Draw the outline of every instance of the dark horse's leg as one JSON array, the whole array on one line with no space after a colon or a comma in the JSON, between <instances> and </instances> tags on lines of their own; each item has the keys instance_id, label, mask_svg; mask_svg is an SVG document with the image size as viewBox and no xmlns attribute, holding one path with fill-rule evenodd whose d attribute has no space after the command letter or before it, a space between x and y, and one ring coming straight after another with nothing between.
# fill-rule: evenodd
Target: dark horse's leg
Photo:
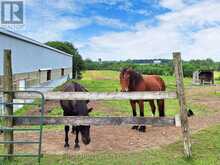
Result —
<instances>
[{"instance_id":1,"label":"dark horse's leg","mask_svg":"<svg viewBox=\"0 0 220 165\"><path fill-rule=\"evenodd\" d=\"M132 106L133 116L136 117L137 116L136 109L136 102L132 100L130 100L131 108ZM138 129L138 125L134 125L133 127L132 125L132 129L136 129L137 130Z\"/></svg>"},{"instance_id":2,"label":"dark horse's leg","mask_svg":"<svg viewBox=\"0 0 220 165\"><path fill-rule=\"evenodd\" d=\"M79 143L79 136L78 138L79 134L79 126L74 127L76 128L76 135L75 144L74 148L77 149L79 149L80 148Z\"/></svg>"},{"instance_id":3,"label":"dark horse's leg","mask_svg":"<svg viewBox=\"0 0 220 165\"><path fill-rule=\"evenodd\" d=\"M69 147L69 142L68 144L69 140L68 135L69 130L69 126L67 125L65 125L65 143L64 147Z\"/></svg>"},{"instance_id":4,"label":"dark horse's leg","mask_svg":"<svg viewBox=\"0 0 220 165\"><path fill-rule=\"evenodd\" d=\"M75 134L76 128L76 126L72 125L72 132L70 133Z\"/></svg>"},{"instance_id":5,"label":"dark horse's leg","mask_svg":"<svg viewBox=\"0 0 220 165\"><path fill-rule=\"evenodd\" d=\"M140 115L142 117L144 117L144 101L139 101ZM140 132L145 132L146 128L146 126L145 125L141 125L139 129Z\"/></svg>"},{"instance_id":6,"label":"dark horse's leg","mask_svg":"<svg viewBox=\"0 0 220 165\"><path fill-rule=\"evenodd\" d=\"M155 117L156 107L154 103L154 100L149 100L149 102L153 116L154 117Z\"/></svg>"},{"instance_id":7,"label":"dark horse's leg","mask_svg":"<svg viewBox=\"0 0 220 165\"><path fill-rule=\"evenodd\" d=\"M164 117L165 115L165 113L164 108L165 110L164 100L157 100L157 103L159 111L159 115L160 117Z\"/></svg>"}]
</instances>

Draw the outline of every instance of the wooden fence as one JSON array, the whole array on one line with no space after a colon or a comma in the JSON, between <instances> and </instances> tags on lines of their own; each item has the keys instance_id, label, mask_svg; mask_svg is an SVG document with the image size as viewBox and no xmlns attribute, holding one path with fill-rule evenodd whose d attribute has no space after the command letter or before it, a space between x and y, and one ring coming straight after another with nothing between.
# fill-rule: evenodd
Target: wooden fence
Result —
<instances>
[{"instance_id":1,"label":"wooden fence","mask_svg":"<svg viewBox=\"0 0 220 165\"><path fill-rule=\"evenodd\" d=\"M177 88L177 92L123 92L125 93L117 92L110 93L84 92L50 92L44 93L45 100L126 100L124 99L130 100L130 99L134 100L165 99L173 99L178 98L180 107L180 121L178 119L177 117L173 118L163 117L87 117L83 116L75 117L44 117L43 122L46 125L50 124L55 125L63 124L76 125L129 125L127 124L136 125L136 124L143 125L166 126L172 126L179 125L179 122L181 123L182 131L183 136L184 152L187 157L191 157L192 153L191 150L190 133L188 121L186 108L186 104L184 92L183 75L181 59L180 53L173 53L174 62ZM11 108L6 108L6 115L9 115L5 118L5 126L10 127L14 125L36 125L40 123L40 119L37 117L23 116L11 117L10 115L13 115ZM10 51L5 50L5 55L4 90L11 90L11 77L12 75L11 70ZM13 97L17 99L33 99L38 98L38 96L30 93L26 94L19 93L13 96ZM4 141L13 141L13 131L9 132L4 132ZM13 154L13 145L6 144L4 147L6 154ZM4 96L6 102L11 102L12 97L10 93L5 93Z\"/></svg>"}]
</instances>

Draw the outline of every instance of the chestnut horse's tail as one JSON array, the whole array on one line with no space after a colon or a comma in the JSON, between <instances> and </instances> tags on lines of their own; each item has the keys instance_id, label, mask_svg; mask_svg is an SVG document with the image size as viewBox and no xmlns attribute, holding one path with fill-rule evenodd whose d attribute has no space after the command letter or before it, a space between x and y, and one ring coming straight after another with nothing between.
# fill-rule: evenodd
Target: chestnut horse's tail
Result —
<instances>
[{"instance_id":1,"label":"chestnut horse's tail","mask_svg":"<svg viewBox=\"0 0 220 165\"><path fill-rule=\"evenodd\" d=\"M161 117L165 117L165 100L159 100L159 106L160 104L159 109L159 116ZM160 78L162 82L162 91L166 91L166 86L164 81L160 76Z\"/></svg>"},{"instance_id":2,"label":"chestnut horse's tail","mask_svg":"<svg viewBox=\"0 0 220 165\"><path fill-rule=\"evenodd\" d=\"M161 117L165 117L165 100L157 100L158 107L159 113L160 118Z\"/></svg>"},{"instance_id":3,"label":"chestnut horse's tail","mask_svg":"<svg viewBox=\"0 0 220 165\"><path fill-rule=\"evenodd\" d=\"M160 117L164 117L165 115L165 100L164 99L162 100L157 100L158 109L159 111L159 115ZM161 87L160 89L161 91L165 91L166 90L166 86L164 81L160 76L156 76L156 78L159 82Z\"/></svg>"}]
</instances>

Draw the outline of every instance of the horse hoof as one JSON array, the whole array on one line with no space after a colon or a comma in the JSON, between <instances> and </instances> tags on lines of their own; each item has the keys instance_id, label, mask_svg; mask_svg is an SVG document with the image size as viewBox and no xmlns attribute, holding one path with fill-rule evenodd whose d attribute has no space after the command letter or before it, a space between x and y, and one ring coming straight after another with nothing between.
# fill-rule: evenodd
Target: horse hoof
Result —
<instances>
[{"instance_id":1,"label":"horse hoof","mask_svg":"<svg viewBox=\"0 0 220 165\"><path fill-rule=\"evenodd\" d=\"M79 150L80 148L80 146L79 145L75 145L74 148L75 150Z\"/></svg>"},{"instance_id":2,"label":"horse hoof","mask_svg":"<svg viewBox=\"0 0 220 165\"><path fill-rule=\"evenodd\" d=\"M146 132L146 127L144 126L140 126L139 131L140 132Z\"/></svg>"},{"instance_id":3,"label":"horse hoof","mask_svg":"<svg viewBox=\"0 0 220 165\"><path fill-rule=\"evenodd\" d=\"M138 126L132 126L132 129L138 130Z\"/></svg>"},{"instance_id":4,"label":"horse hoof","mask_svg":"<svg viewBox=\"0 0 220 165\"><path fill-rule=\"evenodd\" d=\"M64 147L65 148L69 148L70 145L69 144L65 144Z\"/></svg>"}]
</instances>

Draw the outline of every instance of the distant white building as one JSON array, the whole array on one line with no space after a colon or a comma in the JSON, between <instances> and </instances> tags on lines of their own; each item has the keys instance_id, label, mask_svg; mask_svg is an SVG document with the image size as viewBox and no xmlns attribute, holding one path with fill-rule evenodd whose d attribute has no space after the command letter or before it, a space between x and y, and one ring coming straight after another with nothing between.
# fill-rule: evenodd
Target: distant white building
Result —
<instances>
[{"instance_id":1,"label":"distant white building","mask_svg":"<svg viewBox=\"0 0 220 165\"><path fill-rule=\"evenodd\" d=\"M161 64L161 60L154 60L153 63L156 64Z\"/></svg>"},{"instance_id":2,"label":"distant white building","mask_svg":"<svg viewBox=\"0 0 220 165\"><path fill-rule=\"evenodd\" d=\"M71 67L72 61L71 55L61 51L53 48L34 40L16 33L7 30L0 27L0 75L4 74L3 73L3 53L4 49L11 49L12 51L13 73L20 73L31 72L36 71L43 68L52 68L50 69L66 68Z\"/></svg>"}]
</instances>

